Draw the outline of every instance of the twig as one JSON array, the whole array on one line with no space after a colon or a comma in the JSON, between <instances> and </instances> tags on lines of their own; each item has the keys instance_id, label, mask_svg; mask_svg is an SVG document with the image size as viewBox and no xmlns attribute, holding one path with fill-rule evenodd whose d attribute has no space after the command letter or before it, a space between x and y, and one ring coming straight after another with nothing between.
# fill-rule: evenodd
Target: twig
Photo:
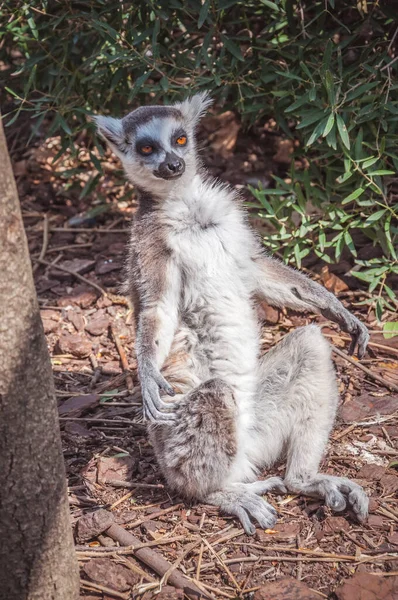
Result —
<instances>
[{"instance_id":1,"label":"twig","mask_svg":"<svg viewBox=\"0 0 398 600\"><path fill-rule=\"evenodd\" d=\"M356 423L354 423L339 433L334 435L332 439L335 441L340 439L349 433L357 427Z\"/></svg>"},{"instance_id":2,"label":"twig","mask_svg":"<svg viewBox=\"0 0 398 600\"><path fill-rule=\"evenodd\" d=\"M82 233L86 232L99 233L109 234L110 231L105 229L99 228L85 228L63 227L52 227L49 231L70 232ZM128 229L112 229L111 233L125 233L127 234L131 231L127 228Z\"/></svg>"},{"instance_id":3,"label":"twig","mask_svg":"<svg viewBox=\"0 0 398 600\"><path fill-rule=\"evenodd\" d=\"M181 554L177 559L170 567L162 577L160 583L161 586L166 585L170 576L180 564L185 557L197 546L201 543L201 540L199 539L189 545Z\"/></svg>"},{"instance_id":4,"label":"twig","mask_svg":"<svg viewBox=\"0 0 398 600\"><path fill-rule=\"evenodd\" d=\"M206 539L203 539L203 541L206 546L210 551L211 553L221 565L225 571L227 575L239 593L241 592L241 588L233 575L225 563L216 552Z\"/></svg>"},{"instance_id":5,"label":"twig","mask_svg":"<svg viewBox=\"0 0 398 600\"><path fill-rule=\"evenodd\" d=\"M376 381L380 383L385 387L393 391L398 392L398 386L387 381L379 375L372 373L372 371L363 365L358 361L354 360L354 359L343 352L339 349L332 345L332 351L339 356L352 364L360 369L364 372L370 377Z\"/></svg>"},{"instance_id":6,"label":"twig","mask_svg":"<svg viewBox=\"0 0 398 600\"><path fill-rule=\"evenodd\" d=\"M120 498L112 504L109 508L109 510L113 510L122 503L128 499L131 498L134 493L134 490L132 490Z\"/></svg>"},{"instance_id":7,"label":"twig","mask_svg":"<svg viewBox=\"0 0 398 600\"><path fill-rule=\"evenodd\" d=\"M125 351L121 343L119 336L115 330L115 328L111 326L111 330L112 334L117 350L119 354L123 370L126 374L126 380L128 391L133 394L134 391L134 386L132 377L130 372L129 367L127 356Z\"/></svg>"},{"instance_id":8,"label":"twig","mask_svg":"<svg viewBox=\"0 0 398 600\"><path fill-rule=\"evenodd\" d=\"M153 577L148 574L142 569L137 565L130 561L127 557L123 556L121 556L117 557L118 561L116 562L119 562L127 567L132 571L136 573L151 583L157 583L157 581Z\"/></svg>"},{"instance_id":9,"label":"twig","mask_svg":"<svg viewBox=\"0 0 398 600\"><path fill-rule=\"evenodd\" d=\"M49 226L48 213L44 214L43 229L43 236L42 247L39 256L37 260L39 261L43 260L47 251L49 238ZM36 263L33 267L33 272L35 272L40 264Z\"/></svg>"},{"instance_id":10,"label":"twig","mask_svg":"<svg viewBox=\"0 0 398 600\"><path fill-rule=\"evenodd\" d=\"M199 553L198 561L196 571L196 580L199 581L200 579L200 574L203 554L204 546L202 542L201 547Z\"/></svg>"},{"instance_id":11,"label":"twig","mask_svg":"<svg viewBox=\"0 0 398 600\"><path fill-rule=\"evenodd\" d=\"M129 523L129 519L125 520L123 525L128 529L132 529L140 525L145 522L149 521L169 513L181 507L181 504L177 504L156 513L150 514L150 515Z\"/></svg>"},{"instance_id":12,"label":"twig","mask_svg":"<svg viewBox=\"0 0 398 600\"><path fill-rule=\"evenodd\" d=\"M132 426L142 427L142 424L131 420L113 419L94 418L78 417L59 417L59 421L74 421L95 422L107 424L114 424Z\"/></svg>"},{"instance_id":13,"label":"twig","mask_svg":"<svg viewBox=\"0 0 398 600\"><path fill-rule=\"evenodd\" d=\"M396 517L393 513L388 510L387 510L384 508L379 508L375 511L376 513L389 518L396 522L398 522L398 517Z\"/></svg>"},{"instance_id":14,"label":"twig","mask_svg":"<svg viewBox=\"0 0 398 600\"><path fill-rule=\"evenodd\" d=\"M162 484L138 483L140 482L127 482L119 480L115 480L107 480L106 483L114 487L121 488L133 489L137 488L152 489L164 489L165 486ZM145 505L141 508L147 508Z\"/></svg>"},{"instance_id":15,"label":"twig","mask_svg":"<svg viewBox=\"0 0 398 600\"><path fill-rule=\"evenodd\" d=\"M213 587L209 585L190 578L190 582L191 581L196 584L198 588L202 591L208 590L216 593L227 598L234 599L236 598L236 595L231 595L223 591L218 588ZM210 597L214 598L214 595Z\"/></svg>"},{"instance_id":16,"label":"twig","mask_svg":"<svg viewBox=\"0 0 398 600\"><path fill-rule=\"evenodd\" d=\"M53 247L48 249L47 252L48 253L60 252L68 250L80 250L81 248L85 248L92 247L94 243L85 243L81 244L74 244L61 246ZM42 258L39 254L38 258Z\"/></svg>"},{"instance_id":17,"label":"twig","mask_svg":"<svg viewBox=\"0 0 398 600\"><path fill-rule=\"evenodd\" d=\"M395 354L398 354L398 349L394 348L394 347L381 344L374 342L368 342L368 346L387 351L389 351ZM337 337L337 333L335 334L336 335L323 333L323 336L329 338L333 338ZM338 338L344 341L350 341L352 340L348 337L339 335ZM378 334L383 332L377 331Z\"/></svg>"},{"instance_id":18,"label":"twig","mask_svg":"<svg viewBox=\"0 0 398 600\"><path fill-rule=\"evenodd\" d=\"M108 297L108 293L101 287L97 284L91 281L77 272L62 266L56 265L56 270L62 271L71 275L90 286L97 290L102 295ZM32 259L36 262L48 266L53 267L54 265L47 261L39 258L35 259Z\"/></svg>"},{"instance_id":19,"label":"twig","mask_svg":"<svg viewBox=\"0 0 398 600\"><path fill-rule=\"evenodd\" d=\"M149 548L142 548L133 552L137 559L141 561L153 570L153 571L162 577L172 565L158 553ZM186 577L176 568L169 578L170 584L178 588L183 589L186 595L191 598L195 598L203 592L197 585ZM123 546L136 546L140 544L140 540L114 522L106 532L108 536L117 541Z\"/></svg>"},{"instance_id":20,"label":"twig","mask_svg":"<svg viewBox=\"0 0 398 600\"><path fill-rule=\"evenodd\" d=\"M116 598L119 598L123 600L128 600L129 596L129 592L123 593L117 591L107 587L87 580L81 579L82 587L93 590L98 590Z\"/></svg>"},{"instance_id":21,"label":"twig","mask_svg":"<svg viewBox=\"0 0 398 600\"><path fill-rule=\"evenodd\" d=\"M113 547L101 547L94 549L86 550L86 548L75 548L80 557L92 557L109 554L112 555L124 555L133 554L137 550L144 548L149 548L161 545L174 543L182 540L186 540L186 535L170 537L165 536L159 539L149 542L145 542L121 548L117 546Z\"/></svg>"}]
</instances>

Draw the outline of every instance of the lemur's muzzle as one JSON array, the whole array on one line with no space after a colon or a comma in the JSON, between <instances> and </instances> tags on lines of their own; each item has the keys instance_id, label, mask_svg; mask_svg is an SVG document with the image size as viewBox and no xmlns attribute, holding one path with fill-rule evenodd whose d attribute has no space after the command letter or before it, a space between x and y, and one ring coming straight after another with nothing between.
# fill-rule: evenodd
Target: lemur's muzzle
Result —
<instances>
[{"instance_id":1,"label":"lemur's muzzle","mask_svg":"<svg viewBox=\"0 0 398 600\"><path fill-rule=\"evenodd\" d=\"M184 160L173 153L167 153L164 162L161 163L158 168L154 173L155 176L166 180L179 178L183 174L185 170L185 164Z\"/></svg>"}]
</instances>

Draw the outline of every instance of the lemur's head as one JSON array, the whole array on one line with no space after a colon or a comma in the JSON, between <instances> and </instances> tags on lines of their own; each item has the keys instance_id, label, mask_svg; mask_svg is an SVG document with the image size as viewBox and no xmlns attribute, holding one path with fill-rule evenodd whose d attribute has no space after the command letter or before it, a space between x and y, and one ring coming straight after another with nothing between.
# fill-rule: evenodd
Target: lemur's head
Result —
<instances>
[{"instance_id":1,"label":"lemur's head","mask_svg":"<svg viewBox=\"0 0 398 600\"><path fill-rule=\"evenodd\" d=\"M134 184L146 191L155 193L170 190L177 179L193 177L196 170L196 153L194 133L196 125L212 101L206 93L200 93L182 102L168 106L144 106L138 108L121 119L96 115L94 119L101 134L115 153L121 160L127 175Z\"/></svg>"}]
</instances>

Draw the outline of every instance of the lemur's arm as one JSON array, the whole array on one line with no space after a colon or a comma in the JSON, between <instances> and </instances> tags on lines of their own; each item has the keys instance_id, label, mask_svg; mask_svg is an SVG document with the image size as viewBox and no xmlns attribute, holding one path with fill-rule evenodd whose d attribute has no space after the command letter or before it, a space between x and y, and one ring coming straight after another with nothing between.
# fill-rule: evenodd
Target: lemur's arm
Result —
<instances>
[{"instance_id":1,"label":"lemur's arm","mask_svg":"<svg viewBox=\"0 0 398 600\"><path fill-rule=\"evenodd\" d=\"M164 390L169 396L174 396L174 390L161 374L160 370L169 353L178 322L180 283L179 274L174 264L168 259L167 254L162 254L156 246L156 241L152 239L152 249L143 248L139 254L132 252L130 264L133 270L133 277L129 278L133 285L131 292L134 300L136 317L136 350L138 370L142 393L144 417L151 421L173 421L174 415L164 411L171 406L160 398L159 389Z\"/></svg>"},{"instance_id":2,"label":"lemur's arm","mask_svg":"<svg viewBox=\"0 0 398 600\"><path fill-rule=\"evenodd\" d=\"M255 293L263 298L272 305L280 307L286 307L301 311L308 310L318 312L327 318L338 323L342 330L350 334L352 340L349 351L351 355L358 345L358 357L363 357L369 340L369 336L366 326L347 310L335 296L319 284L313 281L301 273L285 265L276 259L267 256L263 253L258 253L254 259L255 265Z\"/></svg>"}]
</instances>

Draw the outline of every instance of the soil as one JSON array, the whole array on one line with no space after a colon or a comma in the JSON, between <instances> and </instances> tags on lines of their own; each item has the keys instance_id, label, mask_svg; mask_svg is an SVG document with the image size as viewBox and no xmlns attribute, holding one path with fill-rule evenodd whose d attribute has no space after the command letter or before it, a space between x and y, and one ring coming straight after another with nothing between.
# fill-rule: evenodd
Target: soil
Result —
<instances>
[{"instance_id":1,"label":"soil","mask_svg":"<svg viewBox=\"0 0 398 600\"><path fill-rule=\"evenodd\" d=\"M351 478L363 485L371 497L369 521L359 525L349 511L334 516L320 501L295 495L269 497L280 514L275 530L258 530L253 538L245 535L236 519L222 516L215 507L186 504L166 490L142 422L140 393L137 379L132 312L119 291L131 217L137 207L133 189L125 182L119 165L107 150L100 176L94 165L98 150L87 147L84 132L78 141L76 157L69 153L54 161L60 147L60 138L37 139L27 147L22 125L8 137L29 245L43 322L53 367L68 478L70 507L81 571L83 598L131 598L143 593L146 600L159 591L160 576L134 558L134 550L118 553L118 544L99 528L78 539L78 521L102 508L120 525L187 576L198 580L213 598L232 598L251 593L271 598L260 590L275 581L272 598L346 598L347 581L362 574L376 574L392 599L398 567L398 474L397 470L398 416L397 393L387 386L398 386L398 338L384 339L365 291L350 289L344 277L344 265L330 271L314 261L309 274L332 290L370 328L372 345L362 364L384 380L384 384L338 355L334 355L341 399L338 419L322 464L322 471ZM269 184L271 172L283 175L292 149L271 128L244 134L232 113L206 119L201 134L203 160L212 173L244 191L247 183ZM294 328L314 321L322 325L325 334L336 347L347 351L347 337L335 325L320 317L277 310L264 304L259 308L264 352ZM182 598L182 592L164 583L159 597ZM360 598L366 586L352 585L350 598ZM283 463L261 476L284 475ZM252 215L254 227L264 226ZM131 481L142 485L131 489Z\"/></svg>"}]
</instances>

